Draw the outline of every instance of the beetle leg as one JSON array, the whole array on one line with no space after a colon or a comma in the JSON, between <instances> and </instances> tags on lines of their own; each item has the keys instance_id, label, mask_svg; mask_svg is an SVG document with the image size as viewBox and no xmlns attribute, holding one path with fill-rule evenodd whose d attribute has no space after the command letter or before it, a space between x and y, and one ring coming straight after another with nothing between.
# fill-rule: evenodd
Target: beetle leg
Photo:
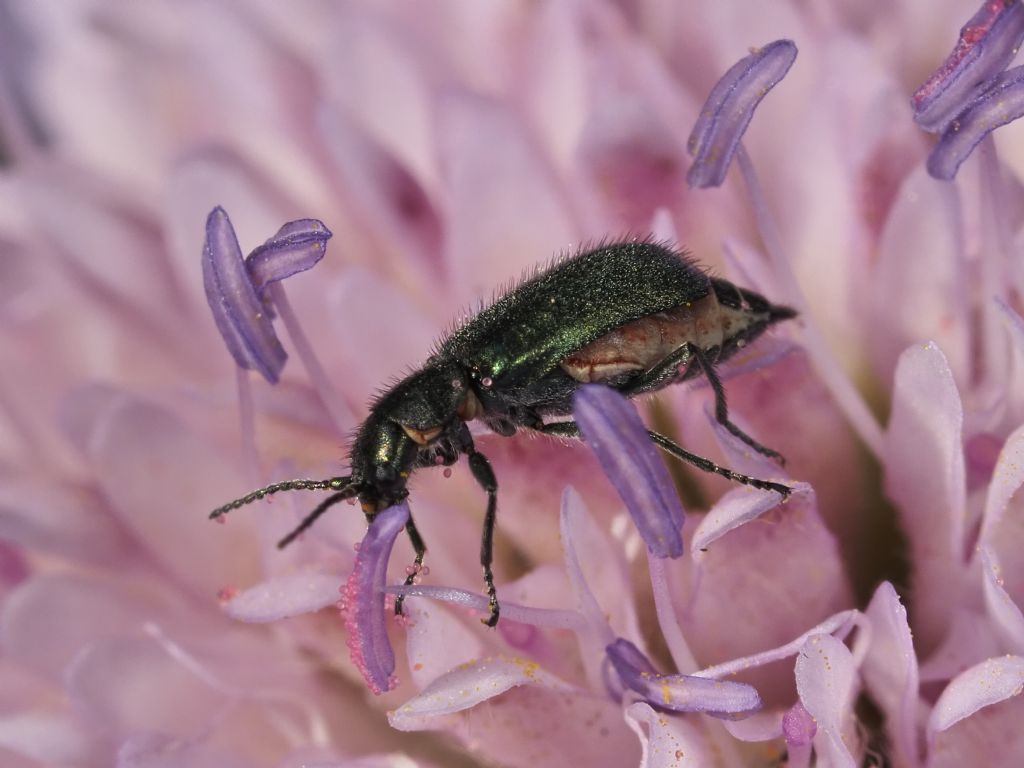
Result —
<instances>
[{"instance_id":1,"label":"beetle leg","mask_svg":"<svg viewBox=\"0 0 1024 768\"><path fill-rule=\"evenodd\" d=\"M489 616L481 621L489 627L495 627L499 618L500 609L496 594L492 570L493 552L493 542L496 519L497 483L490 463L484 455L474 450L468 453L469 464L473 476L488 495L488 502L483 525L480 560L482 565L485 584L489 600Z\"/></svg>"},{"instance_id":2,"label":"beetle leg","mask_svg":"<svg viewBox=\"0 0 1024 768\"><path fill-rule=\"evenodd\" d=\"M405 529L415 553L414 564L412 571L408 574L404 584L407 587L413 584L422 567L427 549L424 541L418 530L412 517L410 516ZM404 595L398 595L395 601L394 612L396 616L402 615L402 607L404 603Z\"/></svg>"},{"instance_id":3,"label":"beetle leg","mask_svg":"<svg viewBox=\"0 0 1024 768\"><path fill-rule=\"evenodd\" d=\"M474 478L487 494L488 500L483 526L480 558L489 604L489 616L481 620L486 626L495 627L499 619L500 607L497 599L492 570L493 554L493 542L496 519L497 495L497 482L489 461L483 454L477 451L467 426L463 423L455 436L455 443L459 450L467 455L470 468Z\"/></svg>"},{"instance_id":4,"label":"beetle leg","mask_svg":"<svg viewBox=\"0 0 1024 768\"><path fill-rule=\"evenodd\" d=\"M714 364L697 345L688 344L691 348L691 354L700 366L714 393L715 401L715 413L716 421L732 434L754 450L763 455L777 460L781 465L785 465L785 459L777 452L760 444L729 420L725 389L716 371Z\"/></svg>"},{"instance_id":5,"label":"beetle leg","mask_svg":"<svg viewBox=\"0 0 1024 768\"><path fill-rule=\"evenodd\" d=\"M640 394L655 391L668 385L680 376L679 366L689 362L694 347L687 342L676 349L660 361L652 368L638 373L637 377L627 382L619 391L626 397L633 397Z\"/></svg>"},{"instance_id":6,"label":"beetle leg","mask_svg":"<svg viewBox=\"0 0 1024 768\"><path fill-rule=\"evenodd\" d=\"M308 514L294 529L278 542L277 548L282 549L291 543L306 530L314 524L316 520L326 512L329 508L342 501L354 497L358 491L358 486L353 485L329 496Z\"/></svg>"},{"instance_id":7,"label":"beetle leg","mask_svg":"<svg viewBox=\"0 0 1024 768\"><path fill-rule=\"evenodd\" d=\"M785 485L749 476L718 465L706 458L687 451L667 437L651 430L647 430L648 435L657 446L669 454L706 472L720 475L732 481L760 489L778 492L785 500L793 490ZM560 421L543 425L540 430L543 434L567 438L581 438L578 426L574 421Z\"/></svg>"}]
</instances>

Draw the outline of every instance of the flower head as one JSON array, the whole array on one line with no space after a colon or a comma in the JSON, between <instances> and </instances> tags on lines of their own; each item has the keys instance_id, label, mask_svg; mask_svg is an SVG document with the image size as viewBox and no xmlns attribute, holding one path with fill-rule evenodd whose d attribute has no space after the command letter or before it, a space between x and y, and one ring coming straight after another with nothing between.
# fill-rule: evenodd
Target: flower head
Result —
<instances>
[{"instance_id":1,"label":"flower head","mask_svg":"<svg viewBox=\"0 0 1024 768\"><path fill-rule=\"evenodd\" d=\"M860 765L876 754L899 767L1019 763L1023 755L1024 567L1020 491L1024 476L1024 339L1019 136L994 129L1019 115L1020 1L910 0L884 12L871 3L759 4L698 0L681 12L670 2L380 4L152 3L0 3L0 447L0 754L19 765L419 765L476 762L506 765ZM482 628L481 523L488 511L481 464L421 462L408 486L415 527L404 503L366 515L337 496L352 480L343 450L379 387L422 363L465 308L566 250L649 234L691 252L708 271L800 313L718 365L725 402L702 374L629 403L608 389L581 388L572 413L586 444L490 431L479 419L461 422L498 485L492 563L502 618L493 630ZM646 427L695 456L792 493L751 488L655 454ZM215 527L205 514L252 488L304 491L259 493ZM405 619L392 620L388 595L404 596ZM332 230L346 247L324 253Z\"/></svg>"}]
</instances>

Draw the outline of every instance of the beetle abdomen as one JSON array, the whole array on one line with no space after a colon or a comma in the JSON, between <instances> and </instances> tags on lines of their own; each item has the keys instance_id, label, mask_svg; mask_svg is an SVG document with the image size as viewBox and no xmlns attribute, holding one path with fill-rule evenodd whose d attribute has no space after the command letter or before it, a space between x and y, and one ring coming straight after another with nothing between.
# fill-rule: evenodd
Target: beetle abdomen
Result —
<instances>
[{"instance_id":1,"label":"beetle abdomen","mask_svg":"<svg viewBox=\"0 0 1024 768\"><path fill-rule=\"evenodd\" d=\"M721 349L724 342L741 334L753 325L765 321L767 316L722 305L712 293L698 300L624 324L564 358L559 365L570 377L581 382L596 382L605 381L627 373L650 370L686 344L692 344L705 351ZM684 356L678 363L682 366L689 362Z\"/></svg>"}]
</instances>

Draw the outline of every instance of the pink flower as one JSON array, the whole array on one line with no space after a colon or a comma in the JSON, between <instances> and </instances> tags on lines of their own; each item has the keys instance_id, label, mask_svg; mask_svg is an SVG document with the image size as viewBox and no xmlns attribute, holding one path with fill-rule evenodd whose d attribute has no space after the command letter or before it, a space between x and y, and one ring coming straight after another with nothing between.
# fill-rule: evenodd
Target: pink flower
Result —
<instances>
[{"instance_id":1,"label":"pink flower","mask_svg":"<svg viewBox=\"0 0 1024 768\"><path fill-rule=\"evenodd\" d=\"M1024 704L1024 508L1024 275L1019 264L1021 142L1003 124L1020 115L1020 3L962 1L754 6L732 1L513 4L151 3L141 5L0 3L0 465L0 764L16 766L378 766L482 761L502 765L860 765L880 754L895 766L1018 764L1024 755L1017 727ZM416 471L408 502L367 520L346 501L347 447L373 393L420 362L459 314L558 252L640 233L681 243L715 273L799 311L721 369L736 426L788 459L783 468L718 424L706 384L679 385L637 405L649 424L719 466L793 491L787 499L673 462L651 464L631 409L600 392L582 396L601 460L584 445L473 431L499 482L495 572L502 620L487 630L478 556L485 496L463 464ZM217 527L205 515L248 490L298 476L327 479L235 511ZM410 510L429 550L422 568L399 533ZM392 620L390 594L404 594L407 619ZM313 510L317 525L278 551Z\"/></svg>"}]
</instances>

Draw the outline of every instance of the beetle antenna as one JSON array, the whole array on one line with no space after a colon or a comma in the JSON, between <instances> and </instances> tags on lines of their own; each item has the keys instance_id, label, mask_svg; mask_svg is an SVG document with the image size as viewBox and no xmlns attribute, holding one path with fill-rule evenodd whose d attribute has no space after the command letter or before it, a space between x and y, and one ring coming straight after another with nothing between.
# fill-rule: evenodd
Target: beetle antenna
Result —
<instances>
[{"instance_id":1,"label":"beetle antenna","mask_svg":"<svg viewBox=\"0 0 1024 768\"><path fill-rule=\"evenodd\" d=\"M229 512L278 492L296 490L327 490L341 492L350 489L353 485L351 475L320 480L304 479L299 479L277 482L255 490L218 508L209 514L209 519L216 519Z\"/></svg>"},{"instance_id":2,"label":"beetle antenna","mask_svg":"<svg viewBox=\"0 0 1024 768\"><path fill-rule=\"evenodd\" d=\"M347 488L331 495L324 500L297 525L294 529L278 542L277 549L283 549L295 540L305 531L314 524L317 519L333 506L342 501L351 498L357 494L358 486L350 484Z\"/></svg>"}]
</instances>

